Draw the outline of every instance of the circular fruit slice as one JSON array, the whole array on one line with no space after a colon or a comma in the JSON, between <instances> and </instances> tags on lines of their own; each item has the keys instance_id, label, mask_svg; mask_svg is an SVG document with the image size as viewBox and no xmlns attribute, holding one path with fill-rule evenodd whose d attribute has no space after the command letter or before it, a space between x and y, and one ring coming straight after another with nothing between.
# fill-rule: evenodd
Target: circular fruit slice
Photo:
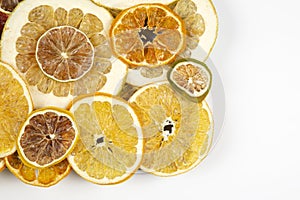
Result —
<instances>
[{"instance_id":1,"label":"circular fruit slice","mask_svg":"<svg viewBox=\"0 0 300 200\"><path fill-rule=\"evenodd\" d=\"M143 139L141 127L138 118L133 110L124 100L101 93L94 96L87 96L76 99L70 107L70 111L73 112L76 120L80 129L80 139L72 153L68 157L69 162L76 173L77 173L86 180L98 184L115 184L124 181L133 175L140 165L143 151Z\"/></svg>"},{"instance_id":2,"label":"circular fruit slice","mask_svg":"<svg viewBox=\"0 0 300 200\"><path fill-rule=\"evenodd\" d=\"M28 114L32 111L33 107L31 98L27 87L24 81L12 67L6 64L0 62L0 77L1 81L0 86L0 133L0 158L7 156L13 153L16 149L16 144L17 136L22 125L26 119Z\"/></svg>"},{"instance_id":3,"label":"circular fruit slice","mask_svg":"<svg viewBox=\"0 0 300 200\"><path fill-rule=\"evenodd\" d=\"M118 58L132 67L141 66L152 67L156 67L167 64L173 61L179 53L180 54L185 47L185 29L182 20L169 8L161 4L141 4L125 10L120 13L114 21L110 30L110 37L113 50Z\"/></svg>"},{"instance_id":4,"label":"circular fruit slice","mask_svg":"<svg viewBox=\"0 0 300 200\"><path fill-rule=\"evenodd\" d=\"M7 12L12 12L14 9L22 0L1 0L0 5L0 9L2 9Z\"/></svg>"},{"instance_id":5,"label":"circular fruit slice","mask_svg":"<svg viewBox=\"0 0 300 200\"><path fill-rule=\"evenodd\" d=\"M73 116L70 112L61 109L53 108L45 108L34 111L30 115L23 125L20 131L17 142L19 155L24 162L25 163L34 168L43 168L51 166L61 161L66 158L69 153L74 147L78 137L78 129Z\"/></svg>"},{"instance_id":6,"label":"circular fruit slice","mask_svg":"<svg viewBox=\"0 0 300 200\"><path fill-rule=\"evenodd\" d=\"M217 38L218 30L218 19L216 11L214 6L211 0L194 0L196 1L188 0L179 0L174 9L173 8L174 12L178 14L184 22L187 32L187 45L184 57L188 56L195 57L199 60L204 61L208 58L212 50L214 45Z\"/></svg>"},{"instance_id":7,"label":"circular fruit slice","mask_svg":"<svg viewBox=\"0 0 300 200\"><path fill-rule=\"evenodd\" d=\"M10 172L23 182L30 185L42 187L47 187L55 185L69 174L71 170L71 167L66 159L57 164L53 166L42 169L34 168L29 167L22 162L17 152L15 152L15 153L5 158L5 161L6 165Z\"/></svg>"},{"instance_id":8,"label":"circular fruit slice","mask_svg":"<svg viewBox=\"0 0 300 200\"><path fill-rule=\"evenodd\" d=\"M107 34L113 18L109 12L105 9L96 5L90 1L84 0L47 0L43 1L27 0L20 3L10 16L5 26L1 41L2 59L17 69L28 83L32 94L35 108L50 106L65 108L72 99L77 96L96 92L100 91L113 94L117 94L121 89L127 74L127 66L121 61L113 57L110 47Z\"/></svg>"},{"instance_id":9,"label":"circular fruit slice","mask_svg":"<svg viewBox=\"0 0 300 200\"><path fill-rule=\"evenodd\" d=\"M5 168L5 162L3 158L0 158L0 172L2 172Z\"/></svg>"},{"instance_id":10,"label":"circular fruit slice","mask_svg":"<svg viewBox=\"0 0 300 200\"><path fill-rule=\"evenodd\" d=\"M210 90L212 82L212 74L210 70L207 65L197 60L193 59L184 59L175 63L174 67L170 69L168 75L168 79L172 86L182 94L188 98L193 101L198 102L202 101L206 97Z\"/></svg>"},{"instance_id":11,"label":"circular fruit slice","mask_svg":"<svg viewBox=\"0 0 300 200\"><path fill-rule=\"evenodd\" d=\"M100 6L106 7L106 8L114 10L120 10L118 11L137 5L137 4L154 3L159 3L167 5L172 3L176 1L177 0L138 0L124 1L120 1L102 0L91 0L95 3Z\"/></svg>"},{"instance_id":12,"label":"circular fruit slice","mask_svg":"<svg viewBox=\"0 0 300 200\"><path fill-rule=\"evenodd\" d=\"M195 103L187 100L175 92L167 82L161 82L146 86L137 91L129 100L130 103L141 118L141 124L143 129L145 144L145 149L141 169L159 176L170 176L185 172L189 170L200 162L207 154L210 148L212 137L212 132L213 128L211 115L206 103Z\"/></svg>"}]
</instances>

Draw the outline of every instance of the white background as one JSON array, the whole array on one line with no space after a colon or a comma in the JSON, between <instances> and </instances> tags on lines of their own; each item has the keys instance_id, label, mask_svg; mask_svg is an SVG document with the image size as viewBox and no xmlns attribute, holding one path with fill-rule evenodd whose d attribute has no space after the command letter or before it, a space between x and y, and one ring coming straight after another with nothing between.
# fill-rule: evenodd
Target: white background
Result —
<instances>
[{"instance_id":1,"label":"white background","mask_svg":"<svg viewBox=\"0 0 300 200\"><path fill-rule=\"evenodd\" d=\"M211 57L222 77L225 88L227 104L226 120L220 141L205 161L193 171L177 177L169 178L160 178L149 175L136 175L125 183L114 186L100 186L92 184L83 180L73 173L57 185L47 189L37 188L23 184L6 170L0 174L0 199L18 198L35 200L62 199L62 198L75 200L90 199L195 199L215 200L224 199L263 200L300 199L300 133L299 129L300 121L300 89L300 55L299 51L300 41L300 5L298 0L213 0L219 15L220 28L219 37Z\"/></svg>"}]
</instances>

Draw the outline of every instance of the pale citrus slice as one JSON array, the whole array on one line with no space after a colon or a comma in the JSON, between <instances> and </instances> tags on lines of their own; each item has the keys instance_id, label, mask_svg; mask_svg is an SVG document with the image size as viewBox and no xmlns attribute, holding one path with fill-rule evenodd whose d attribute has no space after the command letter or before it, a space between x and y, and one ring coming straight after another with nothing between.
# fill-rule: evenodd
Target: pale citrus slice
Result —
<instances>
[{"instance_id":1,"label":"pale citrus slice","mask_svg":"<svg viewBox=\"0 0 300 200\"><path fill-rule=\"evenodd\" d=\"M99 91L113 94L117 94L121 89L127 74L127 66L121 61L113 57L108 38L108 32L113 18L107 10L87 0L45 0L41 1L31 0L27 0L20 3L13 12L6 23L1 42L2 60L10 64L17 69L28 83L32 94L35 108L50 106L65 108L74 97Z\"/></svg>"},{"instance_id":2,"label":"pale citrus slice","mask_svg":"<svg viewBox=\"0 0 300 200\"><path fill-rule=\"evenodd\" d=\"M87 96L76 99L70 107L70 111L73 112L76 120L80 129L80 139L72 153L68 157L69 162L76 173L88 181L98 184L114 184L125 181L134 174L139 167L142 158L143 148L143 136L139 120L132 108L124 100L101 93L94 96Z\"/></svg>"},{"instance_id":3,"label":"pale citrus slice","mask_svg":"<svg viewBox=\"0 0 300 200\"><path fill-rule=\"evenodd\" d=\"M27 87L23 80L13 68L6 64L0 62L0 77L1 81L0 86L0 133L0 158L7 156L13 153L16 149L16 144L17 136L22 125L25 121L28 115L33 109L32 101Z\"/></svg>"},{"instance_id":4,"label":"pale citrus slice","mask_svg":"<svg viewBox=\"0 0 300 200\"><path fill-rule=\"evenodd\" d=\"M0 172L2 172L5 168L5 162L3 158L0 158Z\"/></svg>"},{"instance_id":5,"label":"pale citrus slice","mask_svg":"<svg viewBox=\"0 0 300 200\"><path fill-rule=\"evenodd\" d=\"M141 66L152 67L156 67L167 64L173 61L179 53L180 54L185 47L185 28L183 23L179 16L172 11L169 7L161 4L141 4L122 11L116 18L113 23L110 30L110 35L112 48L117 57L132 67Z\"/></svg>"},{"instance_id":6,"label":"pale citrus slice","mask_svg":"<svg viewBox=\"0 0 300 200\"><path fill-rule=\"evenodd\" d=\"M15 175L18 179L27 184L35 186L43 187L47 187L52 186L56 184L60 181L64 179L70 172L71 171L71 167L66 159L57 164L53 166L42 169L34 168L29 167L22 162L17 152L15 152L15 153L5 158L5 162L7 167L11 173Z\"/></svg>"},{"instance_id":7,"label":"pale citrus slice","mask_svg":"<svg viewBox=\"0 0 300 200\"><path fill-rule=\"evenodd\" d=\"M19 155L23 162L30 166L34 168L43 168L51 166L58 163L67 157L75 145L79 134L78 129L73 116L70 112L60 109L52 107L53 108L45 108L33 111L23 125L20 131L17 142Z\"/></svg>"},{"instance_id":8,"label":"pale citrus slice","mask_svg":"<svg viewBox=\"0 0 300 200\"><path fill-rule=\"evenodd\" d=\"M144 134L145 148L141 169L159 176L170 176L186 172L199 163L207 154L210 148L212 137L212 131L213 127L211 115L206 103L195 103L187 100L175 92L167 82L161 82L159 83L151 84L140 89L129 99L130 105L132 105L140 117Z\"/></svg>"},{"instance_id":9,"label":"pale citrus slice","mask_svg":"<svg viewBox=\"0 0 300 200\"><path fill-rule=\"evenodd\" d=\"M213 48L217 38L218 32L218 19L216 11L214 6L211 0L179 0L173 10L181 17L185 24L187 32L187 38L186 42L187 46L184 53L183 58L190 57L194 57L201 61L205 61L209 56Z\"/></svg>"},{"instance_id":10,"label":"pale citrus slice","mask_svg":"<svg viewBox=\"0 0 300 200\"><path fill-rule=\"evenodd\" d=\"M208 94L210 90L212 82L212 74L210 70L207 65L197 60L193 59L183 59L174 64L174 67L170 69L168 75L168 79L172 86L182 94L192 101L199 102L203 100Z\"/></svg>"}]
</instances>

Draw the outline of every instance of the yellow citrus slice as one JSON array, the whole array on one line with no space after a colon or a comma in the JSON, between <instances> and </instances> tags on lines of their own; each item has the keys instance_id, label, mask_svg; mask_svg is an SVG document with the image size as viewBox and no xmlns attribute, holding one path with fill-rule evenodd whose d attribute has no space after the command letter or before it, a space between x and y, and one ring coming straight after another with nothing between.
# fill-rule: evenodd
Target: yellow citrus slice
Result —
<instances>
[{"instance_id":1,"label":"yellow citrus slice","mask_svg":"<svg viewBox=\"0 0 300 200\"><path fill-rule=\"evenodd\" d=\"M178 14L184 22L187 31L187 35L186 42L187 46L183 55L182 56L183 58L190 57L194 57L201 61L205 61L209 56L214 46L215 42L217 38L218 30L218 19L216 11L214 6L211 0L179 0L174 8L174 12Z\"/></svg>"},{"instance_id":2,"label":"yellow citrus slice","mask_svg":"<svg viewBox=\"0 0 300 200\"><path fill-rule=\"evenodd\" d=\"M75 145L79 134L78 129L73 116L70 112L60 109L52 107L54 108L45 108L33 111L23 125L20 131L17 142L19 155L24 162L25 163L34 168L43 168L51 166L58 163L67 157Z\"/></svg>"},{"instance_id":3,"label":"yellow citrus slice","mask_svg":"<svg viewBox=\"0 0 300 200\"><path fill-rule=\"evenodd\" d=\"M77 96L101 91L106 93L117 94L121 89L127 74L127 66L121 61L115 58L112 54L108 38L108 32L112 22L113 18L107 10L87 0L47 0L43 1L29 0L21 2L14 10L6 23L1 42L1 56L2 60L12 65L24 78L28 82L30 91L32 95L35 108L39 108L50 106L65 108L71 100Z\"/></svg>"},{"instance_id":4,"label":"yellow citrus slice","mask_svg":"<svg viewBox=\"0 0 300 200\"><path fill-rule=\"evenodd\" d=\"M3 158L0 158L0 172L2 172L5 168L5 162Z\"/></svg>"},{"instance_id":5,"label":"yellow citrus slice","mask_svg":"<svg viewBox=\"0 0 300 200\"><path fill-rule=\"evenodd\" d=\"M169 7L161 4L141 4L122 11L116 18L111 26L110 33L112 48L118 58L132 67L141 66L152 67L156 67L167 64L173 61L176 57L185 47L185 28L183 23L179 16L172 11Z\"/></svg>"},{"instance_id":6,"label":"yellow citrus slice","mask_svg":"<svg viewBox=\"0 0 300 200\"><path fill-rule=\"evenodd\" d=\"M28 115L33 109L32 101L27 87L24 81L12 67L4 63L0 63L0 77L1 81L0 86L0 133L0 158L7 156L13 153L16 149L16 144L17 136L22 125L25 121Z\"/></svg>"},{"instance_id":7,"label":"yellow citrus slice","mask_svg":"<svg viewBox=\"0 0 300 200\"><path fill-rule=\"evenodd\" d=\"M70 110L74 115L80 129L80 139L72 153L68 156L68 160L75 172L88 181L98 184L114 184L125 181L134 174L139 167L142 158L143 148L143 138L139 120L132 108L124 100L101 93L95 96L91 95L76 99L71 106Z\"/></svg>"},{"instance_id":8,"label":"yellow citrus slice","mask_svg":"<svg viewBox=\"0 0 300 200\"><path fill-rule=\"evenodd\" d=\"M144 132L145 148L141 169L159 176L170 176L179 174L189 170L198 164L207 154L210 148L213 127L211 114L206 103L195 103L187 100L175 92L167 82L160 82L143 87L136 92L129 100L141 119L141 124Z\"/></svg>"},{"instance_id":9,"label":"yellow citrus slice","mask_svg":"<svg viewBox=\"0 0 300 200\"><path fill-rule=\"evenodd\" d=\"M207 65L197 60L193 59L183 59L174 64L173 68L171 68L168 74L168 79L171 84L175 89L188 98L192 101L201 102L208 94L210 90L212 82L212 74L210 70Z\"/></svg>"},{"instance_id":10,"label":"yellow citrus slice","mask_svg":"<svg viewBox=\"0 0 300 200\"><path fill-rule=\"evenodd\" d=\"M28 166L23 163L19 156L17 152L15 152L15 153L5 158L5 161L6 165L10 172L23 182L30 185L42 187L47 187L55 185L69 174L71 170L71 167L66 159L57 164L56 165L41 169L28 167Z\"/></svg>"}]
</instances>

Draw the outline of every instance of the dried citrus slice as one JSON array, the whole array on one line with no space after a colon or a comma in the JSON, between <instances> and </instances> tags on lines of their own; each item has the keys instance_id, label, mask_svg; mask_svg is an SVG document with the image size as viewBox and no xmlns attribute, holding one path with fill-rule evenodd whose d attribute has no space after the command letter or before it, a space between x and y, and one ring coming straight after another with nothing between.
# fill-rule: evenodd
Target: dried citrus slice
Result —
<instances>
[{"instance_id":1,"label":"dried citrus slice","mask_svg":"<svg viewBox=\"0 0 300 200\"><path fill-rule=\"evenodd\" d=\"M121 10L134 6L138 4L153 3L159 3L164 4L166 5L171 4L177 0L139 0L123 1L125 0L120 1L102 0L91 0L98 5L105 7L109 9L117 10Z\"/></svg>"},{"instance_id":2,"label":"dried citrus slice","mask_svg":"<svg viewBox=\"0 0 300 200\"><path fill-rule=\"evenodd\" d=\"M121 61L113 57L107 34L113 18L107 10L87 0L47 0L43 1L27 0L20 3L13 12L6 23L1 42L2 53L1 57L5 62L9 63L18 70L28 83L33 99L35 108L50 106L65 108L74 97L99 91L113 94L117 94L121 89L127 74L127 66Z\"/></svg>"},{"instance_id":3,"label":"dried citrus slice","mask_svg":"<svg viewBox=\"0 0 300 200\"><path fill-rule=\"evenodd\" d=\"M140 165L143 151L143 138L139 120L132 108L124 100L101 93L94 96L86 96L75 100L71 106L69 111L73 112L76 120L80 129L80 139L72 153L68 157L69 162L76 173L88 181L98 184L115 184L124 181L133 175Z\"/></svg>"},{"instance_id":4,"label":"dried citrus slice","mask_svg":"<svg viewBox=\"0 0 300 200\"><path fill-rule=\"evenodd\" d=\"M181 57L195 57L199 60L204 61L208 58L214 46L215 42L217 38L218 26L218 19L216 11L214 6L211 0L179 0L174 8L174 12L178 14L182 19L184 21L187 32L187 37L186 41L187 47L184 54L186 54Z\"/></svg>"},{"instance_id":5,"label":"dried citrus slice","mask_svg":"<svg viewBox=\"0 0 300 200\"><path fill-rule=\"evenodd\" d=\"M31 98L27 87L24 81L12 67L4 63L0 63L0 77L1 81L0 86L0 132L0 158L7 156L13 153L16 149L16 144L17 136L22 125L26 119L28 114L32 111L33 107Z\"/></svg>"},{"instance_id":6,"label":"dried citrus slice","mask_svg":"<svg viewBox=\"0 0 300 200\"><path fill-rule=\"evenodd\" d=\"M120 97L127 101L138 89L138 87L131 85L132 84L125 83L121 91L118 95Z\"/></svg>"},{"instance_id":7,"label":"dried citrus slice","mask_svg":"<svg viewBox=\"0 0 300 200\"><path fill-rule=\"evenodd\" d=\"M185 47L185 28L183 23L179 16L166 6L161 4L141 4L122 11L116 18L111 26L110 33L112 48L116 55L124 62L128 64L132 67L138 66L155 67L167 64L173 61L176 57Z\"/></svg>"},{"instance_id":8,"label":"dried citrus slice","mask_svg":"<svg viewBox=\"0 0 300 200\"><path fill-rule=\"evenodd\" d=\"M9 13L6 12L0 9L0 36L2 34L4 27L5 24L9 16Z\"/></svg>"},{"instance_id":9,"label":"dried citrus slice","mask_svg":"<svg viewBox=\"0 0 300 200\"><path fill-rule=\"evenodd\" d=\"M33 111L23 125L20 131L17 142L19 155L24 162L25 163L34 168L43 168L51 166L58 163L67 157L69 153L74 147L78 137L78 129L73 116L70 112L60 109L52 107L54 108L45 108Z\"/></svg>"},{"instance_id":10,"label":"dried citrus slice","mask_svg":"<svg viewBox=\"0 0 300 200\"><path fill-rule=\"evenodd\" d=\"M15 152L15 153L5 158L5 161L6 165L10 172L23 182L30 185L42 187L47 187L55 185L69 174L71 170L71 167L66 159L57 164L53 166L42 169L34 168L29 167L22 162L17 152Z\"/></svg>"},{"instance_id":11,"label":"dried citrus slice","mask_svg":"<svg viewBox=\"0 0 300 200\"><path fill-rule=\"evenodd\" d=\"M22 0L1 0L0 4L0 8L6 11L7 12L12 12L14 9Z\"/></svg>"},{"instance_id":12,"label":"dried citrus slice","mask_svg":"<svg viewBox=\"0 0 300 200\"><path fill-rule=\"evenodd\" d=\"M191 100L196 102L201 101L206 97L210 90L212 82L212 74L210 70L206 64L194 59L183 59L174 64L174 67L169 70L168 77L169 81L173 87L177 90L182 94Z\"/></svg>"},{"instance_id":13,"label":"dried citrus slice","mask_svg":"<svg viewBox=\"0 0 300 200\"><path fill-rule=\"evenodd\" d=\"M5 168L5 162L3 158L0 158L0 172L2 172Z\"/></svg>"},{"instance_id":14,"label":"dried citrus slice","mask_svg":"<svg viewBox=\"0 0 300 200\"><path fill-rule=\"evenodd\" d=\"M212 137L212 119L206 103L195 103L187 100L175 92L167 82L160 82L143 87L136 92L129 100L130 103L134 108L140 117L144 134L145 148L141 169L159 176L170 176L185 172L199 163L207 154L210 147Z\"/></svg>"}]
</instances>

